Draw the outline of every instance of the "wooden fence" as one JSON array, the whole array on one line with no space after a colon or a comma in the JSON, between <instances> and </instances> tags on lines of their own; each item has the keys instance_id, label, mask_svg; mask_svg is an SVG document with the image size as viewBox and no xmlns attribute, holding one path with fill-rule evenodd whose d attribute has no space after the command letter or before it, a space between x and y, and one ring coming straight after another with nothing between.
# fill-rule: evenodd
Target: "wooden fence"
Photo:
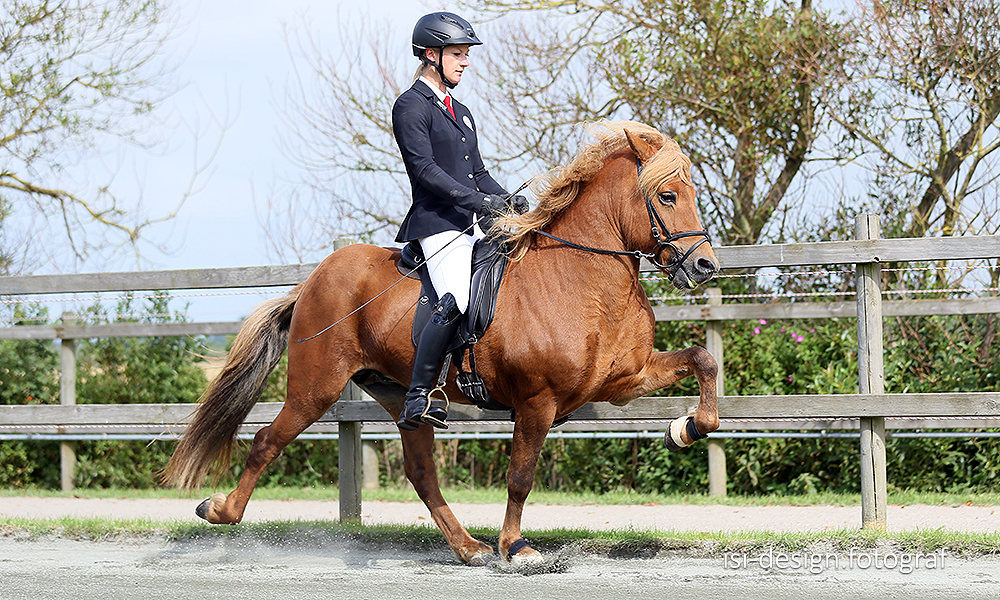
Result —
<instances>
[{"instance_id":1,"label":"wooden fence","mask_svg":"<svg viewBox=\"0 0 1000 600\"><path fill-rule=\"evenodd\" d=\"M973 236L952 238L878 239L878 219L866 214L857 219L855 241L716 248L716 255L724 269L856 264L857 295L856 302L723 305L717 295L703 305L655 307L657 320L706 320L708 348L724 366L721 321L737 319L776 319L856 317L858 324L859 364L859 394L776 396L725 396L723 367L719 376L719 410L724 429L859 429L861 459L862 526L880 530L886 526L885 419L892 416L895 428L962 427L992 427L1000 416L1000 393L884 394L881 321L884 316L1000 313L1000 299L996 298L881 302L880 263L891 262L994 259L1000 257L1000 236ZM0 406L0 431L31 431L39 435L123 431L179 436L192 405L75 405L73 340L82 338L235 333L238 323L205 323L78 325L68 322L58 326L0 328L0 339L62 339L63 376L61 406ZM316 264L224 269L41 276L0 277L0 296L11 295L89 292L236 288L292 285L305 279ZM362 477L361 422L367 431L393 431L387 416L376 404L364 400L353 386L309 432L337 432L340 442L341 519L359 520ZM664 423L695 408L697 397L649 397L619 408L603 403L587 405L562 429L580 431L623 430L642 431L662 429ZM454 431L510 432L506 413L492 413L455 405L451 414ZM710 466L714 465L709 491L724 494L724 454L719 440L708 439ZM273 420L282 403L260 403L252 411L244 428L247 432ZM72 443L64 442L64 461L72 463Z\"/></svg>"}]
</instances>

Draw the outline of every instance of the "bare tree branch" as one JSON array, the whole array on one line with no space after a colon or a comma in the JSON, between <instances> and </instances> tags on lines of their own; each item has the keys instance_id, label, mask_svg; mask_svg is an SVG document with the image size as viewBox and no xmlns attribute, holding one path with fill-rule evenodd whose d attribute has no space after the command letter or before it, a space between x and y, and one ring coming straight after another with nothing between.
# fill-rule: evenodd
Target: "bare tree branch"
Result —
<instances>
[{"instance_id":1,"label":"bare tree branch","mask_svg":"<svg viewBox=\"0 0 1000 600\"><path fill-rule=\"evenodd\" d=\"M70 185L67 162L81 161L115 142L137 148L151 148L159 142L148 133L153 109L172 93L171 69L162 53L178 22L162 0L133 3L120 0L85 0L78 2L46 2L42 0L5 0L0 7L0 64L4 65L0 86L0 188L6 194L0 199L8 207L6 219L32 220L33 215L60 222L63 236L72 252L80 261L98 250L128 247L135 251L143 229L155 222L171 218L177 211L155 218L144 217L136 200L117 196L107 181L90 186ZM192 178L192 185L204 171L200 166Z\"/></svg>"}]
</instances>

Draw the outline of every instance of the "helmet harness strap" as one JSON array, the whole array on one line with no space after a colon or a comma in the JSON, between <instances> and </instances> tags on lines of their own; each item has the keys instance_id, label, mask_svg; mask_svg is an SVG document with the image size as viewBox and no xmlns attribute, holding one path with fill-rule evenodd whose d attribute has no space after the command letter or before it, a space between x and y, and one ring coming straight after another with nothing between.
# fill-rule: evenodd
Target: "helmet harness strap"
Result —
<instances>
[{"instance_id":1,"label":"helmet harness strap","mask_svg":"<svg viewBox=\"0 0 1000 600\"><path fill-rule=\"evenodd\" d=\"M443 84L450 89L454 89L457 85L457 83L453 83L445 76L443 68L443 57L444 47L440 47L438 48L427 48L420 55L420 59L425 64L434 67L439 74ZM438 57L437 63L433 62L426 57L426 50L431 49L436 50Z\"/></svg>"}]
</instances>

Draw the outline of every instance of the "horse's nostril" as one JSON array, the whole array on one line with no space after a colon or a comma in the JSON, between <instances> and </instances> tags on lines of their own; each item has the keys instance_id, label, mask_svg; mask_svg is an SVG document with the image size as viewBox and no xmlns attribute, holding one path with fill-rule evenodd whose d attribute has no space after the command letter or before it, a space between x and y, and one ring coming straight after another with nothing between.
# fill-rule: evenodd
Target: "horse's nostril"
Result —
<instances>
[{"instance_id":1,"label":"horse's nostril","mask_svg":"<svg viewBox=\"0 0 1000 600\"><path fill-rule=\"evenodd\" d=\"M717 273L719 269L715 262L709 259L705 258L700 258L696 263L697 268L700 272L708 274L708 273L712 274Z\"/></svg>"}]
</instances>

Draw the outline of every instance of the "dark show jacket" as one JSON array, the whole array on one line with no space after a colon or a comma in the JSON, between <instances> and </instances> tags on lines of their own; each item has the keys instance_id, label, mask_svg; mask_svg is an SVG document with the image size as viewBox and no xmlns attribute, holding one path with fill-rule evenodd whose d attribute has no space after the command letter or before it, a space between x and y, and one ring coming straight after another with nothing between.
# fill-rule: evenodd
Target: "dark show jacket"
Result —
<instances>
[{"instance_id":1,"label":"dark show jacket","mask_svg":"<svg viewBox=\"0 0 1000 600\"><path fill-rule=\"evenodd\" d=\"M449 230L463 231L472 224L475 212L486 194L506 194L505 190L491 177L484 165L479 151L475 123L468 108L452 98L456 118L452 118L444 104L423 81L418 80L395 101L392 112L393 133L403 159L412 189L412 204L395 239L399 244Z\"/></svg>"}]
</instances>

